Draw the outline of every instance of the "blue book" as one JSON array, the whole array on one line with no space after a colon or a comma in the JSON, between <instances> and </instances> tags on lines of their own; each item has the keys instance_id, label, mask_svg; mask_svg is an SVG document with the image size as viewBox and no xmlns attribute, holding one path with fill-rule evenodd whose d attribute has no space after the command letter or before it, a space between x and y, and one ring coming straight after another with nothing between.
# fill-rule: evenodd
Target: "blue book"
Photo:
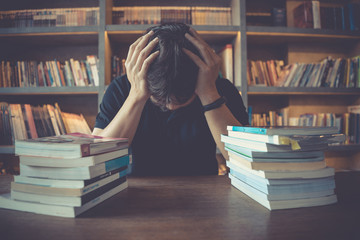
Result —
<instances>
[{"instance_id":1,"label":"blue book","mask_svg":"<svg viewBox=\"0 0 360 240\"><path fill-rule=\"evenodd\" d=\"M288 144L289 145L281 144L273 144L264 142L248 140L247 139L232 137L225 135L221 134L221 140L222 142L238 146L245 148L252 149L253 151L266 152L278 152L301 151L316 151L325 150L328 148L328 144L324 142L320 142L311 144L306 143Z\"/></svg>"},{"instance_id":2,"label":"blue book","mask_svg":"<svg viewBox=\"0 0 360 240\"><path fill-rule=\"evenodd\" d=\"M325 192L329 195L334 193L335 183L334 177L330 177L314 179L298 179L287 180L279 179L266 181L266 179L261 179L260 177L254 176L244 174L244 172L237 171L233 169L230 169L230 174L243 182L260 191L268 195L268 199L276 200L287 199L292 199L303 198L308 193L320 192L320 195Z\"/></svg>"},{"instance_id":3,"label":"blue book","mask_svg":"<svg viewBox=\"0 0 360 240\"><path fill-rule=\"evenodd\" d=\"M236 155L247 161L252 162L271 162L276 163L297 162L310 162L323 161L324 159L324 153L321 151L314 151L304 152L303 156L297 155L299 156L281 157L273 157L269 156L257 157L248 156L247 154L242 154L244 153L234 150L237 148L233 148L230 146L225 146L225 149L232 155Z\"/></svg>"},{"instance_id":4,"label":"blue book","mask_svg":"<svg viewBox=\"0 0 360 240\"><path fill-rule=\"evenodd\" d=\"M238 164L237 163L237 162L230 159L229 161L226 161L226 165L231 169L241 169L250 173L253 175L269 180L276 179L288 179L286 180L295 179L309 179L318 178L333 177L335 173L334 169L329 167L326 167L321 169L309 171L308 170L304 171L274 171L264 170L266 171L258 170L254 170L247 168L244 167Z\"/></svg>"},{"instance_id":5,"label":"blue book","mask_svg":"<svg viewBox=\"0 0 360 240\"><path fill-rule=\"evenodd\" d=\"M313 127L291 126L282 126L262 127L258 127L236 126L229 126L228 125L227 130L235 131L252 133L256 134L271 135L282 135L286 136L293 135L316 135L335 134L339 133L339 130L335 127Z\"/></svg>"},{"instance_id":6,"label":"blue book","mask_svg":"<svg viewBox=\"0 0 360 240\"><path fill-rule=\"evenodd\" d=\"M55 179L64 179L83 180L90 179L122 167L129 165L129 154L109 161L92 166L84 167L77 167L71 168L61 167L55 168L57 167L36 167L24 165L20 163L20 168L21 176L35 177Z\"/></svg>"},{"instance_id":7,"label":"blue book","mask_svg":"<svg viewBox=\"0 0 360 240\"><path fill-rule=\"evenodd\" d=\"M333 194L322 196L310 195L306 195L302 198L296 199L288 199L284 198L279 200L269 199L269 195L262 192L243 182L235 177L231 174L228 175L231 180L231 184L236 188L257 202L265 207L270 210L287 209L305 207L320 206L325 205L332 204L337 202L337 198L335 194Z\"/></svg>"}]
</instances>

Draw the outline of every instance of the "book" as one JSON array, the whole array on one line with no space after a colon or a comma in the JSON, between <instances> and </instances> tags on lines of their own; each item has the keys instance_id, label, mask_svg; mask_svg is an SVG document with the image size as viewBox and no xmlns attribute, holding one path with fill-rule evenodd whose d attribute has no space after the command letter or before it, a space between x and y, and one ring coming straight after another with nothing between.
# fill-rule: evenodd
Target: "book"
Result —
<instances>
[{"instance_id":1,"label":"book","mask_svg":"<svg viewBox=\"0 0 360 240\"><path fill-rule=\"evenodd\" d=\"M49 157L77 158L108 152L128 147L128 140L125 138L109 138L85 134L77 133L70 133L65 135L37 138L38 139L16 140L15 143L15 154L20 155L27 155Z\"/></svg>"},{"instance_id":2,"label":"book","mask_svg":"<svg viewBox=\"0 0 360 240\"><path fill-rule=\"evenodd\" d=\"M327 167L320 169L308 171L279 171L259 170L255 170L248 168L244 167L236 162L236 161L230 159L230 160L226 162L226 165L231 169L247 171L254 175L261 177L265 179L302 179L317 178L321 178L333 176L335 175L335 172L333 168Z\"/></svg>"},{"instance_id":3,"label":"book","mask_svg":"<svg viewBox=\"0 0 360 240\"><path fill-rule=\"evenodd\" d=\"M47 167L76 167L93 166L97 164L105 162L115 158L125 156L123 155L128 155L128 148L124 146L125 148L113 151L84 157L76 158L66 158L46 157L26 155L20 155L19 158L20 163L24 165L36 166Z\"/></svg>"},{"instance_id":4,"label":"book","mask_svg":"<svg viewBox=\"0 0 360 240\"><path fill-rule=\"evenodd\" d=\"M101 203L102 202L127 188L129 183L127 181L123 183L90 201L83 205L79 207L68 206L56 205L51 205L32 202L20 201L15 200L10 198L10 193L0 195L0 207L2 208L21 211L30 212L40 214L73 218Z\"/></svg>"},{"instance_id":5,"label":"book","mask_svg":"<svg viewBox=\"0 0 360 240\"><path fill-rule=\"evenodd\" d=\"M245 194L259 203L263 206L270 210L287 209L294 208L309 207L327 205L332 204L337 202L337 198L335 194L320 197L308 198L297 199L285 200L268 200L267 195L256 189L246 184L239 180L235 177L229 174L230 179L233 186L241 191Z\"/></svg>"},{"instance_id":6,"label":"book","mask_svg":"<svg viewBox=\"0 0 360 240\"><path fill-rule=\"evenodd\" d=\"M227 143L225 143L225 149L236 153L249 158L256 159L268 158L271 159L283 159L304 158L308 158L323 157L324 153L321 151L299 151L277 152L263 152L239 146Z\"/></svg>"},{"instance_id":7,"label":"book","mask_svg":"<svg viewBox=\"0 0 360 240\"><path fill-rule=\"evenodd\" d=\"M228 136L231 137L240 138L246 140L257 141L262 142L279 145L302 144L315 144L320 142L324 143L328 143L339 142L344 141L344 137L343 134L338 134L316 135L285 135L287 136L279 135L267 135L236 131L228 130Z\"/></svg>"},{"instance_id":8,"label":"book","mask_svg":"<svg viewBox=\"0 0 360 240\"><path fill-rule=\"evenodd\" d=\"M11 190L11 198L15 200L22 201L35 202L44 204L55 205L70 206L74 206L79 207L96 198L116 187L126 182L126 176L115 180L95 190L80 196L62 196L50 195L30 193L26 192L22 192Z\"/></svg>"},{"instance_id":9,"label":"book","mask_svg":"<svg viewBox=\"0 0 360 240\"><path fill-rule=\"evenodd\" d=\"M297 142L290 142L293 144L284 145L270 144L270 143L255 141L232 137L222 134L221 136L221 140L222 142L247 148L258 151L267 152L275 152L298 151L306 151L325 150L328 148L328 144L320 142L312 144L301 143Z\"/></svg>"},{"instance_id":10,"label":"book","mask_svg":"<svg viewBox=\"0 0 360 240\"><path fill-rule=\"evenodd\" d=\"M245 171L238 171L230 168L230 174L240 180L244 183L266 194L266 198L269 200L286 200L303 198L318 197L330 195L334 194L335 184L334 177L330 177L313 179L289 179L282 179L270 180L264 179L255 175L253 176L249 174Z\"/></svg>"},{"instance_id":11,"label":"book","mask_svg":"<svg viewBox=\"0 0 360 240\"><path fill-rule=\"evenodd\" d=\"M233 72L233 48L232 44L227 44L224 48L220 50L218 54L221 58L222 60L222 64L220 68L223 78L225 78L229 80L233 83L234 83Z\"/></svg>"},{"instance_id":12,"label":"book","mask_svg":"<svg viewBox=\"0 0 360 240\"><path fill-rule=\"evenodd\" d=\"M76 180L70 179L72 180L60 179L41 178L37 177L30 177L19 175L14 175L14 182L17 183L36 185L47 187L60 188L84 188L92 184L110 176L115 175L122 171L126 170L129 166L125 166L105 173L93 178L84 180Z\"/></svg>"},{"instance_id":13,"label":"book","mask_svg":"<svg viewBox=\"0 0 360 240\"><path fill-rule=\"evenodd\" d=\"M60 179L66 179L81 180L90 179L96 177L105 173L128 165L129 163L129 154L121 157L110 160L93 166L68 168L64 167L60 168L46 167L37 167L19 164L20 168L20 172L22 176L35 177L45 178Z\"/></svg>"},{"instance_id":14,"label":"book","mask_svg":"<svg viewBox=\"0 0 360 240\"><path fill-rule=\"evenodd\" d=\"M75 197L78 196L82 196L118 179L125 177L127 174L127 167L123 167L122 170L117 173L108 176L97 181L82 187L77 188L69 187L58 187L51 185L43 185L47 181L40 181L44 179L39 178L40 185L38 184L33 184L17 182L18 181L11 182L11 190L19 192L24 192L28 193L44 195L53 196L71 196Z\"/></svg>"},{"instance_id":15,"label":"book","mask_svg":"<svg viewBox=\"0 0 360 240\"><path fill-rule=\"evenodd\" d=\"M284 135L282 136L291 135L319 135L334 134L338 134L339 130L335 127L313 127L291 126L284 126L262 127L256 127L234 126L229 126L228 125L227 130L243 132L259 134L268 135Z\"/></svg>"},{"instance_id":16,"label":"book","mask_svg":"<svg viewBox=\"0 0 360 240\"><path fill-rule=\"evenodd\" d=\"M278 158L269 156L261 157L250 157L241 153L237 152L237 151L226 148L228 152L238 156L250 162L277 162L281 163L292 162L310 162L323 161L324 159L324 153L320 151L314 153L319 153L318 156L306 157L311 155L314 151L306 152L307 153L311 153L307 155L304 155L304 157L287 157L289 158L284 157L280 157Z\"/></svg>"},{"instance_id":17,"label":"book","mask_svg":"<svg viewBox=\"0 0 360 240\"><path fill-rule=\"evenodd\" d=\"M94 81L94 86L99 86L99 77L96 61L97 61L95 56L94 55L91 55L87 56L87 61L89 64L92 75L92 77Z\"/></svg>"},{"instance_id":18,"label":"book","mask_svg":"<svg viewBox=\"0 0 360 240\"><path fill-rule=\"evenodd\" d=\"M229 160L233 160L235 162L240 166L248 168L255 170L260 170L281 171L297 171L314 170L324 168L326 167L326 163L325 160L318 161L304 162L251 162L239 155L237 155L231 152L228 152L229 158Z\"/></svg>"},{"instance_id":19,"label":"book","mask_svg":"<svg viewBox=\"0 0 360 240\"><path fill-rule=\"evenodd\" d=\"M320 7L320 2L318 1L305 1L293 10L294 21L295 27L304 28L312 28L317 29L321 28Z\"/></svg>"}]
</instances>

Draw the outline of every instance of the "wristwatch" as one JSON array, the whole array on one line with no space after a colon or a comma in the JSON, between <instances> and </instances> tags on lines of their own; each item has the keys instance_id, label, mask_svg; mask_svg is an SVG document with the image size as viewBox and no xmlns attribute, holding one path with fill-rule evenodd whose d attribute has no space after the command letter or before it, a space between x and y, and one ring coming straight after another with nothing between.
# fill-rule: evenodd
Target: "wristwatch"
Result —
<instances>
[{"instance_id":1,"label":"wristwatch","mask_svg":"<svg viewBox=\"0 0 360 240\"><path fill-rule=\"evenodd\" d=\"M226 103L226 98L223 96L222 96L213 102L204 106L203 107L203 112L209 111L220 107L225 103Z\"/></svg>"}]
</instances>

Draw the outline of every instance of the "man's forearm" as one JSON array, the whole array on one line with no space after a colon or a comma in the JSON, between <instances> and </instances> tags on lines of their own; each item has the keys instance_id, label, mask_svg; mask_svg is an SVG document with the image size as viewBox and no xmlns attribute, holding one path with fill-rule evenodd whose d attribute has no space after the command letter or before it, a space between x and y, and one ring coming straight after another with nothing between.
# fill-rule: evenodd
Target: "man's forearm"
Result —
<instances>
[{"instance_id":1,"label":"man's forearm","mask_svg":"<svg viewBox=\"0 0 360 240\"><path fill-rule=\"evenodd\" d=\"M144 107L146 103L146 99L138 99L137 97L130 94L126 100L121 108L106 128L102 130L94 129L93 134L103 136L109 137L113 137L128 138L129 140L129 144L131 144L140 120L141 115Z\"/></svg>"},{"instance_id":2,"label":"man's forearm","mask_svg":"<svg viewBox=\"0 0 360 240\"><path fill-rule=\"evenodd\" d=\"M208 111L204 113L209 127L217 146L221 152L224 157L224 158L228 160L228 155L226 149L225 151L224 143L221 142L221 134L227 134L227 126L230 125L241 125L239 121L235 118L231 112L225 104L224 103L221 107Z\"/></svg>"}]
</instances>

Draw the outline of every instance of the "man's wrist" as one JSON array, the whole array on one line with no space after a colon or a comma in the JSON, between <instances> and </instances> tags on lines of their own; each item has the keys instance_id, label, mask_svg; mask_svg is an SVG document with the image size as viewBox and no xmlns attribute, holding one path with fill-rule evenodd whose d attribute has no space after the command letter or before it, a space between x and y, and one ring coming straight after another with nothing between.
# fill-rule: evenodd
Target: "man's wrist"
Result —
<instances>
[{"instance_id":1,"label":"man's wrist","mask_svg":"<svg viewBox=\"0 0 360 240\"><path fill-rule=\"evenodd\" d=\"M146 93L147 94L143 93L142 93L130 90L129 94L129 98L138 103L144 103L149 99L150 95Z\"/></svg>"},{"instance_id":2,"label":"man's wrist","mask_svg":"<svg viewBox=\"0 0 360 240\"><path fill-rule=\"evenodd\" d=\"M210 111L214 109L216 109L220 107L224 104L226 103L226 98L223 96L220 97L214 101L206 105L203 105L203 111L204 113L208 111Z\"/></svg>"},{"instance_id":3,"label":"man's wrist","mask_svg":"<svg viewBox=\"0 0 360 240\"><path fill-rule=\"evenodd\" d=\"M220 96L220 95L217 90L216 87L214 90L210 91L206 91L206 92L202 94L198 94L199 100L200 98L201 103L203 106L211 103L218 99Z\"/></svg>"}]
</instances>

